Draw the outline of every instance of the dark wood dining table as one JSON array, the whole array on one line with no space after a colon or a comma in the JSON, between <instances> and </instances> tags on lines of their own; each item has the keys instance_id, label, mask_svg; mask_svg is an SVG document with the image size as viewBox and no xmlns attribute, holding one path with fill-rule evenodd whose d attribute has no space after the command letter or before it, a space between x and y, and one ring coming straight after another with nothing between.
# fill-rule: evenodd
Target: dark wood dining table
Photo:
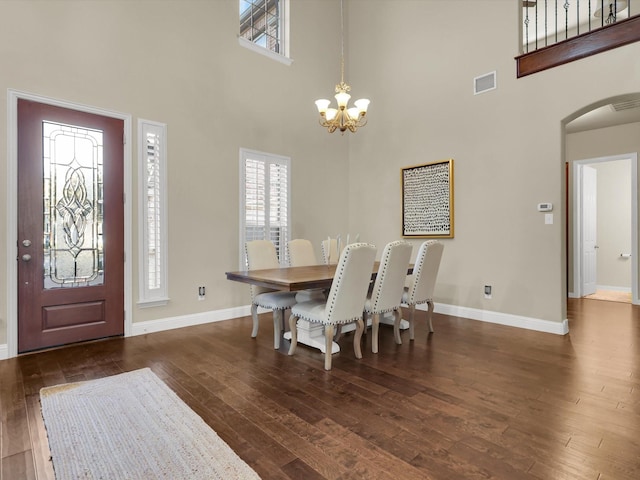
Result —
<instances>
[{"instance_id":1,"label":"dark wood dining table","mask_svg":"<svg viewBox=\"0 0 640 480\"><path fill-rule=\"evenodd\" d=\"M338 265L330 265L322 264L309 266L293 267L284 267L272 269L234 271L224 272L228 280L284 291L296 291L312 289L330 289ZM298 327L298 343L302 343L325 352L325 343L322 325L299 320ZM373 266L371 279L375 280L380 263L376 261ZM379 322L393 325L393 317L382 316ZM331 353L337 353L340 349L338 344L334 341ZM408 323L402 320L400 329L408 329ZM343 332L349 331L353 325L348 325L343 328ZM412 274L414 265L410 265L407 273ZM285 332L285 338L290 338L290 332Z\"/></svg>"}]
</instances>

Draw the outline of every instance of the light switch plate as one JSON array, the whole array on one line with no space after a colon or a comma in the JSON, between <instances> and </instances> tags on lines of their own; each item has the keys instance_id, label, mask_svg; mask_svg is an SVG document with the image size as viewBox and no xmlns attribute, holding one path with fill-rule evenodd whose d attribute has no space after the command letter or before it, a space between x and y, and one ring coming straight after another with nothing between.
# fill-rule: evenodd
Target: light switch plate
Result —
<instances>
[{"instance_id":1,"label":"light switch plate","mask_svg":"<svg viewBox=\"0 0 640 480\"><path fill-rule=\"evenodd\" d=\"M553 221L553 213L549 213L545 214L545 224L549 224L548 225L555 223Z\"/></svg>"}]
</instances>

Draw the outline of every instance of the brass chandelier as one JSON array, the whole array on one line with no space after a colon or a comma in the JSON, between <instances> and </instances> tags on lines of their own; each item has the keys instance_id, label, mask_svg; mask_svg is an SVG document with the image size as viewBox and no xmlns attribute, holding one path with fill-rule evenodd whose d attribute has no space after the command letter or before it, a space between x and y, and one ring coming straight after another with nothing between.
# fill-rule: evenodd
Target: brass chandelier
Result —
<instances>
[{"instance_id":1,"label":"brass chandelier","mask_svg":"<svg viewBox=\"0 0 640 480\"><path fill-rule=\"evenodd\" d=\"M329 134L339 130L343 135L346 130L354 132L359 128L367 124L367 120L365 117L370 101L369 99L359 99L354 102L354 107L349 108L348 103L351 96L349 93L352 88L344 82L344 25L343 0L341 0L341 82L335 86L335 98L337 102L338 108L329 108L331 101L327 99L320 99L315 101L320 117L319 121L320 125L328 129Z\"/></svg>"}]
</instances>

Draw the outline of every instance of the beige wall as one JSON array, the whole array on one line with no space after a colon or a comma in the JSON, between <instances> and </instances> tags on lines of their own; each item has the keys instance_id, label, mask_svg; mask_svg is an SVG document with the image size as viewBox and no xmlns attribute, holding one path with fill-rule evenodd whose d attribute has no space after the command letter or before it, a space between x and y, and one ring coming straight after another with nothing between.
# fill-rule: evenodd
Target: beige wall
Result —
<instances>
[{"instance_id":1,"label":"beige wall","mask_svg":"<svg viewBox=\"0 0 640 480\"><path fill-rule=\"evenodd\" d=\"M636 43L516 80L514 58L518 52L518 2L490 1L454 1L450 2L350 0L352 87L372 99L369 125L350 142L350 163L354 176L350 198L351 228L362 231L379 245L398 235L400 226L400 167L447 158L455 158L455 239L447 240L436 293L436 302L555 321L565 319L564 226L564 161L562 121L584 107L607 97L638 91L640 44ZM498 89L474 97L473 77L496 70ZM535 209L539 202L553 202L555 224L544 225L544 215ZM482 286L490 282L494 288L491 300L484 300Z\"/></svg>"},{"instance_id":2,"label":"beige wall","mask_svg":"<svg viewBox=\"0 0 640 480\"><path fill-rule=\"evenodd\" d=\"M130 114L135 125L132 140L134 183L133 213L137 212L136 120L142 118L168 124L169 232L169 282L171 302L165 307L137 309L137 226L133 225L134 308L132 313L134 322L192 314L249 304L248 287L226 281L224 272L238 269L238 195L239 149L243 147L291 157L293 181L293 236L310 238L317 243L329 233L348 231L348 137L331 136L318 126L314 99L331 93L339 74L339 59L326 54L340 51L339 35L327 35L327 25L334 25L339 15L339 2L309 1L291 11L292 65L287 66L238 46L238 0L176 1L2 1L0 19L0 111L0 145L6 145L6 91L12 89ZM3 229L0 238L0 322L0 344L5 343L6 299L6 190L6 163L4 154L0 163L0 223ZM207 285L207 300L197 301L197 285Z\"/></svg>"},{"instance_id":3,"label":"beige wall","mask_svg":"<svg viewBox=\"0 0 640 480\"><path fill-rule=\"evenodd\" d=\"M21 1L2 1L0 20L0 92L12 89L131 114L134 124L138 117L167 123L169 147L170 305L131 312L135 322L223 309L249 303L248 288L225 281L224 272L238 266L238 149L242 147L291 156L293 177L293 236L309 238L317 244L327 234L352 232L380 246L400 236L400 167L449 158L455 159L455 239L447 240L436 297L436 302L560 322L565 316L562 210L554 211L556 223L546 226L535 205L543 201L561 205L563 197L563 138L561 121L585 106L602 99L605 84L609 96L638 91L640 44L634 44L518 80L513 57L518 53L518 3L501 0L475 1L348 0L347 80L354 96L371 98L369 125L353 135L326 134L318 125L313 100L330 95L339 78L339 2L335 0L292 0L291 55L295 61L290 68L238 46L237 37L238 1ZM498 90L473 96L473 77L497 70ZM0 185L0 224L6 225L5 182ZM0 115L0 144L6 145L6 115ZM6 287L0 290L0 316L5 322ZM494 285L493 300L483 300L482 285ZM207 285L207 301L197 302L196 287ZM134 283L137 287L137 251L133 249ZM6 159L0 160L0 175L6 179ZM6 235L1 235L0 252L7 252ZM0 272L6 272L6 255L1 254ZM0 94L0 109L6 113L6 96ZM5 329L0 327L0 344L6 341ZM137 246L138 232L134 222L133 241ZM134 217L137 192L134 179Z\"/></svg>"}]
</instances>

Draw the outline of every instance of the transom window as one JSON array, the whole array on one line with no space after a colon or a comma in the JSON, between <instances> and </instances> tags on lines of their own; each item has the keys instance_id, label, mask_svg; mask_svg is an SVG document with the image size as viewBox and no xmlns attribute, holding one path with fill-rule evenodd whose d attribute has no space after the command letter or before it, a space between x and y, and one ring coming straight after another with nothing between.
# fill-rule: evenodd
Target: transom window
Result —
<instances>
[{"instance_id":1,"label":"transom window","mask_svg":"<svg viewBox=\"0 0 640 480\"><path fill-rule=\"evenodd\" d=\"M258 45L277 53L281 53L280 39L281 33L280 0L240 0L240 35Z\"/></svg>"},{"instance_id":2,"label":"transom window","mask_svg":"<svg viewBox=\"0 0 640 480\"><path fill-rule=\"evenodd\" d=\"M239 22L240 26L239 33L239 39L241 45L268 56L284 63L291 64L288 55L288 8L289 0L239 0Z\"/></svg>"}]
</instances>

